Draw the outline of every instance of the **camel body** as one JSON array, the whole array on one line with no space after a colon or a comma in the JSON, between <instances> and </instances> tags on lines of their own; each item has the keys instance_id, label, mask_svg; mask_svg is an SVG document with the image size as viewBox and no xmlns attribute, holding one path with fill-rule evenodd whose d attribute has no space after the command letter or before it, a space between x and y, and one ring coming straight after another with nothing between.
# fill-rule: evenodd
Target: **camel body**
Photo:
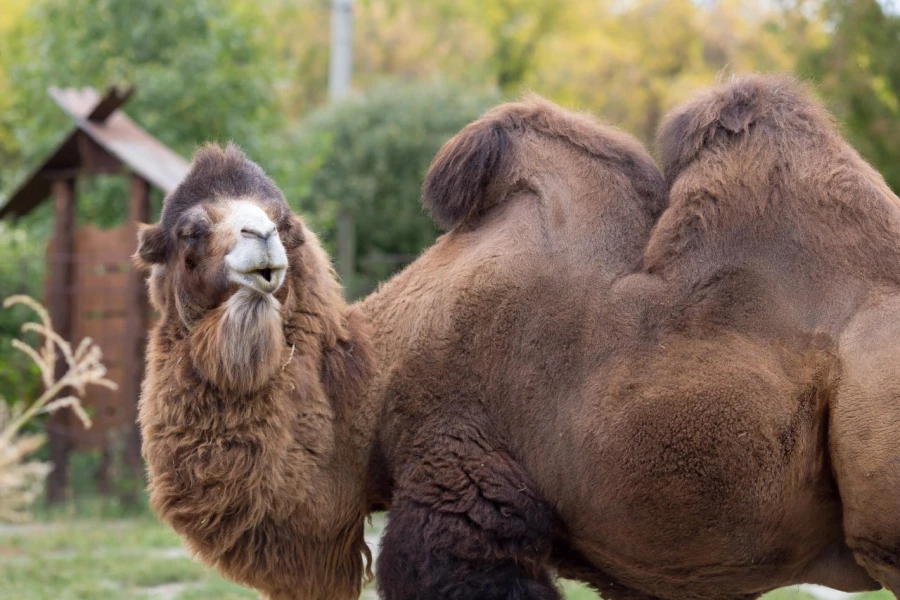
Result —
<instances>
[{"instance_id":1,"label":"camel body","mask_svg":"<svg viewBox=\"0 0 900 600\"><path fill-rule=\"evenodd\" d=\"M555 543L548 562L565 575L592 583L605 598L750 598L777 587L808 581L856 591L878 587L856 563L844 540L840 501L828 452L828 394L833 393L838 369L833 347L822 337L782 323L760 332L758 322L734 326L735 313L709 303L707 288L673 301L670 288L651 275L622 277L608 292L598 292L587 276L560 281L560 270L498 286L496 296L480 296L498 309L488 319L459 318L473 327L465 336L456 331L431 334L404 354L388 341L383 350L389 375L375 393L387 401L379 430L380 452L414 471L423 463L426 445L443 464L443 451L468 430L492 430L491 447L515 458L529 477L509 483L553 506L554 522L529 522L531 530L552 530ZM749 267L716 285L716 293L746 293L765 281ZM423 387L415 374L438 367L450 374ZM753 297L768 311L784 301L767 292ZM435 402L410 414L410 395ZM723 331L709 331L712 317L733 323ZM541 311L551 298L569 310ZM424 498L438 494L423 476ZM436 486L445 479L434 469L428 469ZM573 345L594 351L573 353ZM603 319L597 318L596 306L603 306ZM445 440L432 432L447 429Z\"/></svg>"},{"instance_id":2,"label":"camel body","mask_svg":"<svg viewBox=\"0 0 900 600\"><path fill-rule=\"evenodd\" d=\"M173 278L156 266L157 304L170 312L154 336L141 412L155 507L212 565L274 598L350 600L359 590L362 517L371 510L391 509L378 564L378 586L385 600L440 599L557 600L551 571L588 582L609 600L750 599L779 586L809 581L851 591L898 586L900 455L889 445L900 390L884 369L897 354L900 202L837 134L825 115L792 81L751 78L712 91L671 116L661 135L665 179L641 147L622 134L537 100L498 108L459 134L437 156L425 184L425 202L449 232L414 263L355 307L341 305L314 240L288 251L287 283L275 294L283 325L264 367L245 370L255 383L240 392L217 385L216 369L187 366L178 358L199 346L196 330L173 317L186 311L163 291ZM165 402L187 395L162 376L171 371L214 389L209 404L163 414ZM180 467L171 466L175 438L202 420L205 434L187 443L179 437ZM172 243L142 239L144 261L161 265L150 249ZM247 434L248 445L227 444L235 428ZM227 492L217 505L196 491ZM291 219L266 203L274 223ZM244 401L240 419L231 407L236 396ZM160 363L165 343L177 350ZM223 465L223 446L235 452ZM220 301L235 291L223 286Z\"/></svg>"}]
</instances>

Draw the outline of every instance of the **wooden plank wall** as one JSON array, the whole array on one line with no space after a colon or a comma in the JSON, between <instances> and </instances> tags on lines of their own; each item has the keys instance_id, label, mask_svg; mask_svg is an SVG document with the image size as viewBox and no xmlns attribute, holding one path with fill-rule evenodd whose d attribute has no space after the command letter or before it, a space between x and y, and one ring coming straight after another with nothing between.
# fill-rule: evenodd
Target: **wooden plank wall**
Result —
<instances>
[{"instance_id":1,"label":"wooden plank wall","mask_svg":"<svg viewBox=\"0 0 900 600\"><path fill-rule=\"evenodd\" d=\"M108 230L101 230L89 225L78 228L75 237L75 264L71 299L74 316L73 340L91 337L103 351L104 363L109 370L109 378L119 384L119 390L109 390L95 386L88 389L85 405L93 410L94 426L88 431L75 422L72 432L75 448L103 448L105 436L123 435L127 426L123 421L123 375L126 368L126 325L128 305L127 287L134 242L128 237L133 231L129 226Z\"/></svg>"},{"instance_id":2,"label":"wooden plank wall","mask_svg":"<svg viewBox=\"0 0 900 600\"><path fill-rule=\"evenodd\" d=\"M119 385L118 391L95 386L88 387L84 405L89 408L94 422L92 428L87 430L75 419L67 420L68 434L75 449L101 449L110 441L124 444L135 416L134 407L138 390L126 384L125 376L136 368L126 363L134 354L129 351L129 309L146 309L146 305L135 307L133 296L134 278L142 278L134 270L131 258L136 248L135 229L133 225L127 224L119 228L103 230L90 225L82 226L76 230L73 241L74 253L67 258L72 264L72 281L65 295L71 318L70 341L75 345L85 337L90 337L99 345L103 353L103 362L109 370L108 377ZM51 243L48 253L52 260L60 260L54 249L55 243ZM139 355L135 359L142 361L143 357ZM52 287L48 281L47 290Z\"/></svg>"}]
</instances>

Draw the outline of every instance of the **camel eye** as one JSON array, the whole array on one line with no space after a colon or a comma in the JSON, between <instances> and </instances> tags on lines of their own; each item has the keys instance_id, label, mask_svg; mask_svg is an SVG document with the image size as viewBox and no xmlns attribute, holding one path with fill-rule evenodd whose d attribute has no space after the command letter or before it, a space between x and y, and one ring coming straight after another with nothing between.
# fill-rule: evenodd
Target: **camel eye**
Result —
<instances>
[{"instance_id":1,"label":"camel eye","mask_svg":"<svg viewBox=\"0 0 900 600\"><path fill-rule=\"evenodd\" d=\"M207 228L201 225L194 225L183 228L179 236L184 240L191 242L195 242L204 238L207 233Z\"/></svg>"}]
</instances>

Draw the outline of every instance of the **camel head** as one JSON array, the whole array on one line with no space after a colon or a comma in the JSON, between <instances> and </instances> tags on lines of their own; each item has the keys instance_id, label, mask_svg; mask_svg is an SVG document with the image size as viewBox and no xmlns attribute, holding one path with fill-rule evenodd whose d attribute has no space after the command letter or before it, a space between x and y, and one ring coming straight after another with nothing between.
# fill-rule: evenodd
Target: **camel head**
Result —
<instances>
[{"instance_id":1,"label":"camel head","mask_svg":"<svg viewBox=\"0 0 900 600\"><path fill-rule=\"evenodd\" d=\"M310 310L326 317L343 302L329 262L314 235L306 229L302 221L291 212L280 189L233 144L224 149L211 145L198 150L186 179L166 198L159 223L141 227L137 261L150 271L149 284L151 301L166 321L175 320L190 336L195 365L223 389L250 392L270 378L285 345L282 314L286 309L311 300ZM320 309L318 303L325 301L329 310Z\"/></svg>"}]
</instances>

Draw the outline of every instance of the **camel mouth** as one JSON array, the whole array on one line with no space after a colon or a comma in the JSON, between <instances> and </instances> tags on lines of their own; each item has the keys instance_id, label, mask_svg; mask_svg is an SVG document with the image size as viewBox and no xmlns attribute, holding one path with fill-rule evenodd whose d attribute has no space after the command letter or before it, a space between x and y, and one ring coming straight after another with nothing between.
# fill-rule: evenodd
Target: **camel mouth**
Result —
<instances>
[{"instance_id":1,"label":"camel mouth","mask_svg":"<svg viewBox=\"0 0 900 600\"><path fill-rule=\"evenodd\" d=\"M284 279L285 269L276 267L267 267L255 270L249 275L252 281L251 286L258 291L264 293L273 293L280 287Z\"/></svg>"},{"instance_id":2,"label":"camel mouth","mask_svg":"<svg viewBox=\"0 0 900 600\"><path fill-rule=\"evenodd\" d=\"M272 294L281 286L284 281L286 272L286 268L278 266L269 266L243 271L231 271L231 280L240 286L254 290L262 294Z\"/></svg>"}]
</instances>

